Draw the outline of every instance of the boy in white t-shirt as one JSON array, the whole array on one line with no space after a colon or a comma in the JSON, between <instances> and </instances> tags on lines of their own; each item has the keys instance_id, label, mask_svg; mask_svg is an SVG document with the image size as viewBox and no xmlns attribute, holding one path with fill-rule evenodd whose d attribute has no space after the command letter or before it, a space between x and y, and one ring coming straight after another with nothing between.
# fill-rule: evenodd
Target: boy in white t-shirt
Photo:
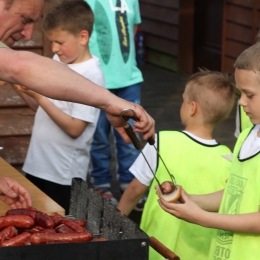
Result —
<instances>
[{"instance_id":1,"label":"boy in white t-shirt","mask_svg":"<svg viewBox=\"0 0 260 260\"><path fill-rule=\"evenodd\" d=\"M79 177L86 180L90 157L90 149L99 114L99 109L81 104L51 99L30 90L20 86L14 87L32 109L37 110L29 148L23 168L27 178L64 208L67 214L69 213L70 191L72 178ZM43 24L43 28L52 45L52 50L55 54L53 59L62 63L100 86L104 87L104 77L99 65L99 60L89 52L88 42L93 28L94 17L90 7L85 1L68 1L54 7L44 16Z\"/></svg>"},{"instance_id":2,"label":"boy in white t-shirt","mask_svg":"<svg viewBox=\"0 0 260 260\"><path fill-rule=\"evenodd\" d=\"M185 127L185 131L160 131L156 137L156 146L167 167L167 169L165 167L153 146L148 144L144 147L143 152L157 178L160 183L171 180L168 170L176 179L177 183L182 185L184 189L200 194L212 192L224 188L230 169L231 163L227 160L223 158L223 155L232 154L229 148L220 144L212 137L215 127L225 120L229 115L232 109L234 103L235 89L233 85L227 77L219 72L204 71L200 71L191 76L188 80L183 95L183 101L180 113L182 123ZM183 260L205 260L207 257L213 230L200 227L174 218L169 214L163 211L157 202L158 198L154 188L158 184L143 156L139 155L135 162L130 169L135 178L130 184L124 193L119 203L118 207L122 213L128 215L134 207L144 192L150 187L150 191L143 212L140 227L150 236L154 236L166 246L177 254ZM165 259L150 247L149 260L161 260Z\"/></svg>"}]
</instances>

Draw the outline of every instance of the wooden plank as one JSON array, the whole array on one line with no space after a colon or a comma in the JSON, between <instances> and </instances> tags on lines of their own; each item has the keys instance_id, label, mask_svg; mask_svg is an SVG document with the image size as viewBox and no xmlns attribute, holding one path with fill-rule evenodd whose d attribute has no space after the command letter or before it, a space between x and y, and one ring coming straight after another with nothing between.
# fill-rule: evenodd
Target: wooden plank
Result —
<instances>
[{"instance_id":1,"label":"wooden plank","mask_svg":"<svg viewBox=\"0 0 260 260\"><path fill-rule=\"evenodd\" d=\"M228 41L230 40L226 41L226 51L225 56L229 56L228 57L236 59L247 47L248 49L248 45L246 44L241 43L233 41Z\"/></svg>"},{"instance_id":2,"label":"wooden plank","mask_svg":"<svg viewBox=\"0 0 260 260\"><path fill-rule=\"evenodd\" d=\"M235 22L236 23L247 26L251 27L253 24L254 19L253 14L251 9L245 9L247 8L232 5L228 5L226 6L227 10L227 21Z\"/></svg>"},{"instance_id":3,"label":"wooden plank","mask_svg":"<svg viewBox=\"0 0 260 260\"><path fill-rule=\"evenodd\" d=\"M169 56L169 55L158 52L152 50L148 50L149 54L147 58L147 62L154 64L160 67L165 68L172 71L177 71L178 69L177 62L177 58L175 57Z\"/></svg>"},{"instance_id":4,"label":"wooden plank","mask_svg":"<svg viewBox=\"0 0 260 260\"><path fill-rule=\"evenodd\" d=\"M243 6L248 8L252 8L254 3L254 0L228 0L227 3L230 4L238 5Z\"/></svg>"},{"instance_id":5,"label":"wooden plank","mask_svg":"<svg viewBox=\"0 0 260 260\"><path fill-rule=\"evenodd\" d=\"M178 64L178 68L179 72L190 73L194 72L193 71L193 64L194 60L193 56L194 56L193 50L194 46L194 25L193 27L194 21L194 0L181 0L180 3L180 8L179 29L179 42L178 40L179 47Z\"/></svg>"},{"instance_id":6,"label":"wooden plank","mask_svg":"<svg viewBox=\"0 0 260 260\"><path fill-rule=\"evenodd\" d=\"M28 136L7 137L0 137L0 147L4 147L3 148L0 152L0 156L9 163L13 165L16 165L23 164L26 156L29 145L30 139L30 135L26 135Z\"/></svg>"},{"instance_id":7,"label":"wooden plank","mask_svg":"<svg viewBox=\"0 0 260 260\"><path fill-rule=\"evenodd\" d=\"M234 65L233 67L235 60L235 58L227 57L225 57L225 61L222 72L224 73L228 73L233 74L234 72Z\"/></svg>"},{"instance_id":8,"label":"wooden plank","mask_svg":"<svg viewBox=\"0 0 260 260\"><path fill-rule=\"evenodd\" d=\"M146 48L152 49L167 53L167 54L178 57L178 42L174 41L171 41L167 39L162 38L158 38L157 36L149 34L144 34L144 41ZM149 56L149 53L148 54Z\"/></svg>"},{"instance_id":9,"label":"wooden plank","mask_svg":"<svg viewBox=\"0 0 260 260\"><path fill-rule=\"evenodd\" d=\"M0 108L4 107L27 106L25 102L23 100L15 91L11 86L9 83L7 83L1 87L0 88Z\"/></svg>"},{"instance_id":10,"label":"wooden plank","mask_svg":"<svg viewBox=\"0 0 260 260\"><path fill-rule=\"evenodd\" d=\"M0 109L0 136L11 136L26 135L30 135L32 131L32 127L34 122L34 118L35 112L29 108L27 107L23 107L25 108L18 108Z\"/></svg>"},{"instance_id":11,"label":"wooden plank","mask_svg":"<svg viewBox=\"0 0 260 260\"><path fill-rule=\"evenodd\" d=\"M178 27L172 25L159 23L158 22L146 19L143 19L143 21L141 25L141 30L145 33L147 34L148 33L155 35L157 35L157 37L163 37L170 40L177 41L178 41L178 36L179 32Z\"/></svg>"},{"instance_id":12,"label":"wooden plank","mask_svg":"<svg viewBox=\"0 0 260 260\"><path fill-rule=\"evenodd\" d=\"M152 5L156 5L156 6L172 8L179 9L179 0L159 0L161 1L155 0L139 0L139 3L147 3Z\"/></svg>"},{"instance_id":13,"label":"wooden plank","mask_svg":"<svg viewBox=\"0 0 260 260\"><path fill-rule=\"evenodd\" d=\"M230 40L237 41L248 44L251 44L252 40L252 29L248 27L228 22L226 24L227 27L226 30L226 38L228 38Z\"/></svg>"},{"instance_id":14,"label":"wooden plank","mask_svg":"<svg viewBox=\"0 0 260 260\"><path fill-rule=\"evenodd\" d=\"M158 20L156 21L168 23L174 25L178 25L179 21L179 11L177 10L172 9L168 8L158 8L158 6L155 6L150 4L146 4L140 3L140 10L142 15L142 19L146 18L147 19Z\"/></svg>"}]
</instances>

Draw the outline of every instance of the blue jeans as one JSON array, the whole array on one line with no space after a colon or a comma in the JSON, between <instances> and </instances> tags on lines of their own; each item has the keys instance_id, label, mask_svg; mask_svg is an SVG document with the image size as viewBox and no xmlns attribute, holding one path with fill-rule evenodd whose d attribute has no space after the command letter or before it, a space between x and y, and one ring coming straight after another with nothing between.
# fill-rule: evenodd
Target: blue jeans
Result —
<instances>
[{"instance_id":1,"label":"blue jeans","mask_svg":"<svg viewBox=\"0 0 260 260\"><path fill-rule=\"evenodd\" d=\"M138 156L140 151L135 148L132 143L128 144L123 140L116 130L112 128L108 120L104 111L100 111L100 114L93 140L92 147L90 152L92 161L93 169L91 173L91 176L95 185L109 184L113 176L110 172L111 150L109 136L110 132L113 131L115 143L117 162L117 173L118 179L120 183L130 183L134 177L130 171L128 170ZM140 84L136 84L131 86L123 88L117 89L112 89L109 91L121 98L135 103L140 104ZM129 120L128 123L133 126L133 120Z\"/></svg>"}]
</instances>

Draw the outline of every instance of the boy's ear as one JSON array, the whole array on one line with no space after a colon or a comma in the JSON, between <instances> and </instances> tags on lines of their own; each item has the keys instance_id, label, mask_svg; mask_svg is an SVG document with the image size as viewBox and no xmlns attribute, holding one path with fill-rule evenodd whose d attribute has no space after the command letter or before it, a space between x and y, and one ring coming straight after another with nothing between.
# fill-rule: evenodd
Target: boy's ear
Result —
<instances>
[{"instance_id":1,"label":"boy's ear","mask_svg":"<svg viewBox=\"0 0 260 260\"><path fill-rule=\"evenodd\" d=\"M190 115L190 116L194 116L196 113L198 109L198 105L197 102L193 101L191 102Z\"/></svg>"},{"instance_id":2,"label":"boy's ear","mask_svg":"<svg viewBox=\"0 0 260 260\"><path fill-rule=\"evenodd\" d=\"M88 44L89 38L89 32L85 30L82 30L80 33L80 43L84 46Z\"/></svg>"}]
</instances>

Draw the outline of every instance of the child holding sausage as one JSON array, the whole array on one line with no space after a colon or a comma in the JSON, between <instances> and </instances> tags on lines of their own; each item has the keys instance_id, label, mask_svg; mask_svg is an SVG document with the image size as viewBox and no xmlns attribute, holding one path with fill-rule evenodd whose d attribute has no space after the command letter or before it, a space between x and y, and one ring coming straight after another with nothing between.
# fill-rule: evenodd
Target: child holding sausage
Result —
<instances>
[{"instance_id":1,"label":"child holding sausage","mask_svg":"<svg viewBox=\"0 0 260 260\"><path fill-rule=\"evenodd\" d=\"M241 53L234 64L236 84L241 93L239 101L239 105L243 106L245 112L252 122L253 126L244 130L239 136L234 149L232 165L226 188L215 193L204 195L189 195L182 191L182 197L185 202L184 204L168 203L159 199L159 204L164 210L177 217L202 226L217 229L215 238L212 243L210 253L208 259L227 260L247 259L254 260L259 259L260 251L260 215L259 211L260 193L260 91L260 43L256 43ZM193 193L193 191L186 189L188 192ZM219 212L217 214L212 212Z\"/></svg>"},{"instance_id":2,"label":"child holding sausage","mask_svg":"<svg viewBox=\"0 0 260 260\"><path fill-rule=\"evenodd\" d=\"M37 93L22 87L15 88L28 104L32 108L37 111L36 114L30 143L23 169L28 179L64 208L67 214L69 213L70 195L71 184L72 178L77 177L86 180L90 157L90 149L99 116L99 109L90 106L47 98ZM46 35L51 42L52 46L52 50L55 54L53 59L63 64L102 87L105 85L103 74L99 65L99 59L91 54L89 50L88 43L93 27L94 17L92 10L86 2L82 1L66 1L54 7L44 16L43 27Z\"/></svg>"},{"instance_id":3,"label":"child holding sausage","mask_svg":"<svg viewBox=\"0 0 260 260\"><path fill-rule=\"evenodd\" d=\"M228 117L232 109L234 102L234 87L226 76L218 72L206 71L200 71L191 76L188 80L183 95L183 102L180 111L181 121L185 127L185 131L160 131L156 137L156 142L157 148L169 171L184 188L200 194L212 192L224 188L227 179L231 164L229 161L222 157L222 155L231 154L230 149L214 140L212 136L214 129L218 125ZM128 215L151 184L149 195L144 208L141 221L141 228L150 236L154 236L166 246L177 254L183 260L203 260L207 258L208 253L213 230L204 228L173 218L161 209L157 203L158 197L155 192L154 187L158 184L144 158L141 154L129 170L135 175L135 178L126 190L121 199L118 206L122 213ZM169 175L164 165L158 156L153 146L148 144L144 147L143 152L157 178L161 183L170 179ZM150 247L149 260L159 260L165 259Z\"/></svg>"}]
</instances>

